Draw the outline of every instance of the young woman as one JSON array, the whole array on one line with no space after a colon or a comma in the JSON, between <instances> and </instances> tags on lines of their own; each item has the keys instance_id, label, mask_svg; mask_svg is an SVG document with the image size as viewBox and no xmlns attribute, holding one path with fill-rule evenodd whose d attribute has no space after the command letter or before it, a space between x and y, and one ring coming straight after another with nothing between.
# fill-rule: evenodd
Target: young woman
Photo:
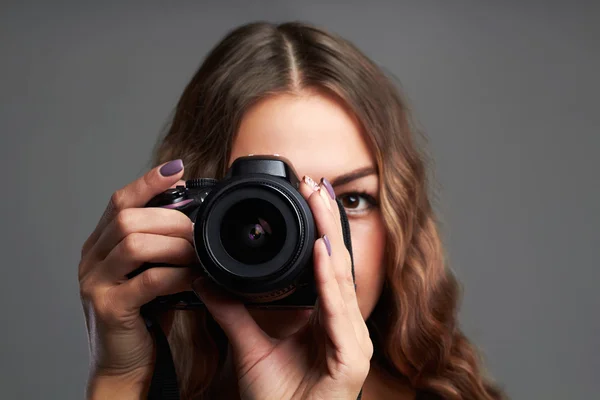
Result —
<instances>
[{"instance_id":1,"label":"young woman","mask_svg":"<svg viewBox=\"0 0 600 400\"><path fill-rule=\"evenodd\" d=\"M445 264L444 254L428 194L425 161L418 148L409 113L396 88L380 69L348 41L310 25L253 23L230 32L209 55L184 90L167 133L157 148L154 169L114 194L99 224L83 246L79 277L92 357L88 389L88 398L139 398L147 393L154 366L154 343L140 316L140 307L158 296L192 289L207 304L207 310L172 312L162 325L169 335L183 399L356 399L362 387L362 399L497 399L503 396L483 377L474 348L457 327L457 284ZM153 196L191 177L222 177L235 158L251 154L278 154L288 159L303 180L299 188L312 209L320 236L314 247L314 271L319 294L318 306L313 312L249 310L190 268L152 268L128 281L124 276L145 262L191 265L198 261L192 244L192 221L176 210L143 207ZM335 198L341 200L350 221L356 277L356 291L352 281L349 253L344 246Z\"/></svg>"}]
</instances>

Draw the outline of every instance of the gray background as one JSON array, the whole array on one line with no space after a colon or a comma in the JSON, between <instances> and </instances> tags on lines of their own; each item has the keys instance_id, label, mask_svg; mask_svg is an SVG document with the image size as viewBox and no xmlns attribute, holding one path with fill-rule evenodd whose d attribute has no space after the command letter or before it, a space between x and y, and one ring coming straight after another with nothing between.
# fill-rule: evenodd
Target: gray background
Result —
<instances>
[{"instance_id":1,"label":"gray background","mask_svg":"<svg viewBox=\"0 0 600 400\"><path fill-rule=\"evenodd\" d=\"M234 26L257 19L276 21L298 19L320 24L351 39L398 78L430 140L440 192L437 207L444 221L443 230L451 262L465 288L461 318L465 331L484 352L489 369L515 399L588 399L600 392L600 324L598 317L600 272L598 259L600 187L598 177L599 131L600 7L593 1L533 2L516 1L428 2L345 2L343 6L318 2L177 2L154 3L75 2L3 4L0 13L0 101L0 159L3 185L0 242L2 256L0 354L0 388L3 399L81 399L88 363L88 350L78 292L76 273L81 245L95 225L111 193L145 171L153 144L184 86L212 45Z\"/></svg>"}]
</instances>

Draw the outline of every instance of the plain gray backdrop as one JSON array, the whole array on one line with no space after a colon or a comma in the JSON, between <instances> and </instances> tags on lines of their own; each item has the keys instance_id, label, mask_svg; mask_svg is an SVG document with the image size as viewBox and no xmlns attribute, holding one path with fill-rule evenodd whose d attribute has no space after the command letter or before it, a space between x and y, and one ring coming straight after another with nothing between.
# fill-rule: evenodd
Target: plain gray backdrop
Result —
<instances>
[{"instance_id":1,"label":"plain gray backdrop","mask_svg":"<svg viewBox=\"0 0 600 400\"><path fill-rule=\"evenodd\" d=\"M593 1L512 1L408 2L361 1L330 3L321 1L119 2L4 2L0 12L0 144L3 187L0 238L2 259L0 337L0 396L4 399L82 399L87 372L88 346L78 292L77 271L81 245L93 229L112 192L142 174L148 166L151 150L182 90L210 48L232 27L255 20L281 21L298 20L316 23L351 40L398 79L429 139L439 191L437 203L451 264L465 288L460 316L464 330L484 354L489 371L515 399L590 399L600 392L599 260L600 230L599 135L600 7Z\"/></svg>"}]
</instances>

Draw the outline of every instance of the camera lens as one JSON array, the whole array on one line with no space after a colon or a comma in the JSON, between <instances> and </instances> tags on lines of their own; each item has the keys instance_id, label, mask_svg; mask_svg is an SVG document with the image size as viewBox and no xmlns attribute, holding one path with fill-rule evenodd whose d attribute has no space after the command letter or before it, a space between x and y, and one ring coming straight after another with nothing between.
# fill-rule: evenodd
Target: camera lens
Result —
<instances>
[{"instance_id":1,"label":"camera lens","mask_svg":"<svg viewBox=\"0 0 600 400\"><path fill-rule=\"evenodd\" d=\"M277 292L290 290L295 287L294 282L306 273L310 273L312 253L316 232L310 208L299 192L285 181L250 175L248 177L225 180L208 195L195 221L194 236L194 244L200 262L212 278L224 287L239 295L246 296L265 296L269 298Z\"/></svg>"},{"instance_id":2,"label":"camera lens","mask_svg":"<svg viewBox=\"0 0 600 400\"><path fill-rule=\"evenodd\" d=\"M284 217L278 209L270 202L260 198L251 198L239 201L226 211L221 223L220 235L222 246L231 257L242 264L253 265L265 263L274 258L281 250L285 243L287 230Z\"/></svg>"}]
</instances>

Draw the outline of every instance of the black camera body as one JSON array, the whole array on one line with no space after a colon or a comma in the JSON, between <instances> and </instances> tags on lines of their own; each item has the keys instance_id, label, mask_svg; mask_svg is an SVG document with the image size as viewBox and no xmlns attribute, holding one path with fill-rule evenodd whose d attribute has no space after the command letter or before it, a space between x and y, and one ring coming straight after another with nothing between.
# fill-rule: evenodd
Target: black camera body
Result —
<instances>
[{"instance_id":1,"label":"black camera body","mask_svg":"<svg viewBox=\"0 0 600 400\"><path fill-rule=\"evenodd\" d=\"M145 207L163 207L177 210L188 216L194 223L194 245L199 263L188 267L203 269L203 273L227 291L240 299L249 307L272 308L313 308L317 297L313 271L313 248L318 233L310 207L298 190L300 181L290 162L280 156L247 156L236 159L222 180L203 178L186 180L185 185L170 189L153 198ZM203 306L201 300L191 291L155 298L148 306L175 309L191 309ZM352 256L349 226L344 210L338 200L346 246ZM163 264L145 264L129 275L134 276L149 268Z\"/></svg>"}]
</instances>

